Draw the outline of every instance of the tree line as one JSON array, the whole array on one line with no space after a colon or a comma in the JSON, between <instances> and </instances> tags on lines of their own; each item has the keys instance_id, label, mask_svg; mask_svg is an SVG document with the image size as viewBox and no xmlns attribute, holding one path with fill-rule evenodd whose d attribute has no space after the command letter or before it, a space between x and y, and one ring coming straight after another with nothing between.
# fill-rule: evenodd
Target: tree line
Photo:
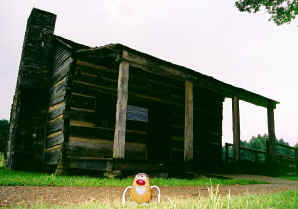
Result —
<instances>
[{"instance_id":1,"label":"tree line","mask_svg":"<svg viewBox=\"0 0 298 209\"><path fill-rule=\"evenodd\" d=\"M240 147L244 148L248 148L254 150L266 152L266 142L268 139L268 135L264 134L265 135L258 134L260 135L254 136L249 140L247 141L240 141ZM284 140L284 139L281 138L276 140L275 153L278 155L291 157L295 157L295 150L279 145L283 145L290 146L289 143ZM249 150L244 149L240 149L240 155L243 160L255 161L256 156L255 153ZM265 153L259 153L258 156L258 161L265 161ZM228 151L228 156L231 157L233 156L233 149L230 145ZM223 148L223 156L227 155L225 154L226 150L227 149ZM295 148L298 149L298 143L296 143Z\"/></svg>"}]
</instances>

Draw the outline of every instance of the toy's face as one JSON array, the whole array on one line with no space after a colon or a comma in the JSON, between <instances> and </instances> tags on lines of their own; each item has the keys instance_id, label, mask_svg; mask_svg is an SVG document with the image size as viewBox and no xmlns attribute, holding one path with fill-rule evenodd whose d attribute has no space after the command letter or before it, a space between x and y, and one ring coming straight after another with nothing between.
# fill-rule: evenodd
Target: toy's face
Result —
<instances>
[{"instance_id":1,"label":"toy's face","mask_svg":"<svg viewBox=\"0 0 298 209\"><path fill-rule=\"evenodd\" d=\"M140 173L136 175L135 178L135 184L138 186L146 186L144 185L149 184L149 180L146 174L144 173Z\"/></svg>"}]
</instances>

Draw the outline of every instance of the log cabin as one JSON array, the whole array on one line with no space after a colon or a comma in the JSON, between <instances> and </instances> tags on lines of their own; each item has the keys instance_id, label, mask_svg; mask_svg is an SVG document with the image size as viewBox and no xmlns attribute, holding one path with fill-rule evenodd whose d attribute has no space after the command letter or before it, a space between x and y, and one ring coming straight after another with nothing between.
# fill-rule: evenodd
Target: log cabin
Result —
<instances>
[{"instance_id":1,"label":"log cabin","mask_svg":"<svg viewBox=\"0 0 298 209\"><path fill-rule=\"evenodd\" d=\"M178 166L193 169L215 169L221 167L222 155L222 134L223 102L225 98L232 98L234 146L235 160L239 159L240 134L239 115L239 100L267 108L269 139L268 160L272 154L275 136L274 131L274 110L278 102L255 93L228 84L188 68L171 63L121 44L111 44L98 47L91 47L79 44L53 34L57 15L34 8L28 18L15 93L11 110L9 137L6 166L10 168L36 170L47 167L62 171L74 169L98 171L129 170L138 170L142 171L178 169Z\"/></svg>"}]
</instances>

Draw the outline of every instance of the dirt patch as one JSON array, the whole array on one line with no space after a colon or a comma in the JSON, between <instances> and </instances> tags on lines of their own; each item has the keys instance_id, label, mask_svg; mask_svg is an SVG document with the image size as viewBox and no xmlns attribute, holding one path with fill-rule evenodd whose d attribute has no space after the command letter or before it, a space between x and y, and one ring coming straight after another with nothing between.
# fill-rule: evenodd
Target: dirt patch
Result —
<instances>
[{"instance_id":1,"label":"dirt patch","mask_svg":"<svg viewBox=\"0 0 298 209\"><path fill-rule=\"evenodd\" d=\"M97 200L102 201L120 201L124 187L43 187L21 186L2 186L0 189L0 207L24 202L29 204L41 200L49 204L58 204L81 203L87 201L93 201ZM269 182L270 184L243 185L223 186L220 187L220 193L223 195L230 193L233 195L240 195L246 193L260 194L261 193L268 193L284 191L292 189L298 189L298 182L276 178L262 176L234 175L225 175L226 177L235 178L255 179ZM186 187L161 187L161 193L162 201L174 198L193 198L201 196L208 196L208 187L194 187L188 186Z\"/></svg>"}]
</instances>

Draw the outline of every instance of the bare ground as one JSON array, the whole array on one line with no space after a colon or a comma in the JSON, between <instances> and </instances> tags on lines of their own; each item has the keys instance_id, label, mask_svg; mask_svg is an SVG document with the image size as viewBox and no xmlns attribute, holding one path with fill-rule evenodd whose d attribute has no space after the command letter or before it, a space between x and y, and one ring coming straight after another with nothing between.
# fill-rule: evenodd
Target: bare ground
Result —
<instances>
[{"instance_id":1,"label":"bare ground","mask_svg":"<svg viewBox=\"0 0 298 209\"><path fill-rule=\"evenodd\" d=\"M0 186L0 207L7 206L12 204L25 203L30 204L40 200L49 204L58 204L81 203L87 201L93 201L97 200L102 201L120 201L124 187L55 187L21 186ZM269 182L270 184L243 185L221 186L219 190L222 195L226 195L230 192L231 195L239 195L247 193L257 194L278 192L293 189L298 190L298 182L276 178L262 176L248 175L224 175L228 177L237 178L254 179ZM161 196L162 200L166 200L174 198L193 198L201 196L208 196L208 187L192 187L188 186L186 187L161 187Z\"/></svg>"}]
</instances>

